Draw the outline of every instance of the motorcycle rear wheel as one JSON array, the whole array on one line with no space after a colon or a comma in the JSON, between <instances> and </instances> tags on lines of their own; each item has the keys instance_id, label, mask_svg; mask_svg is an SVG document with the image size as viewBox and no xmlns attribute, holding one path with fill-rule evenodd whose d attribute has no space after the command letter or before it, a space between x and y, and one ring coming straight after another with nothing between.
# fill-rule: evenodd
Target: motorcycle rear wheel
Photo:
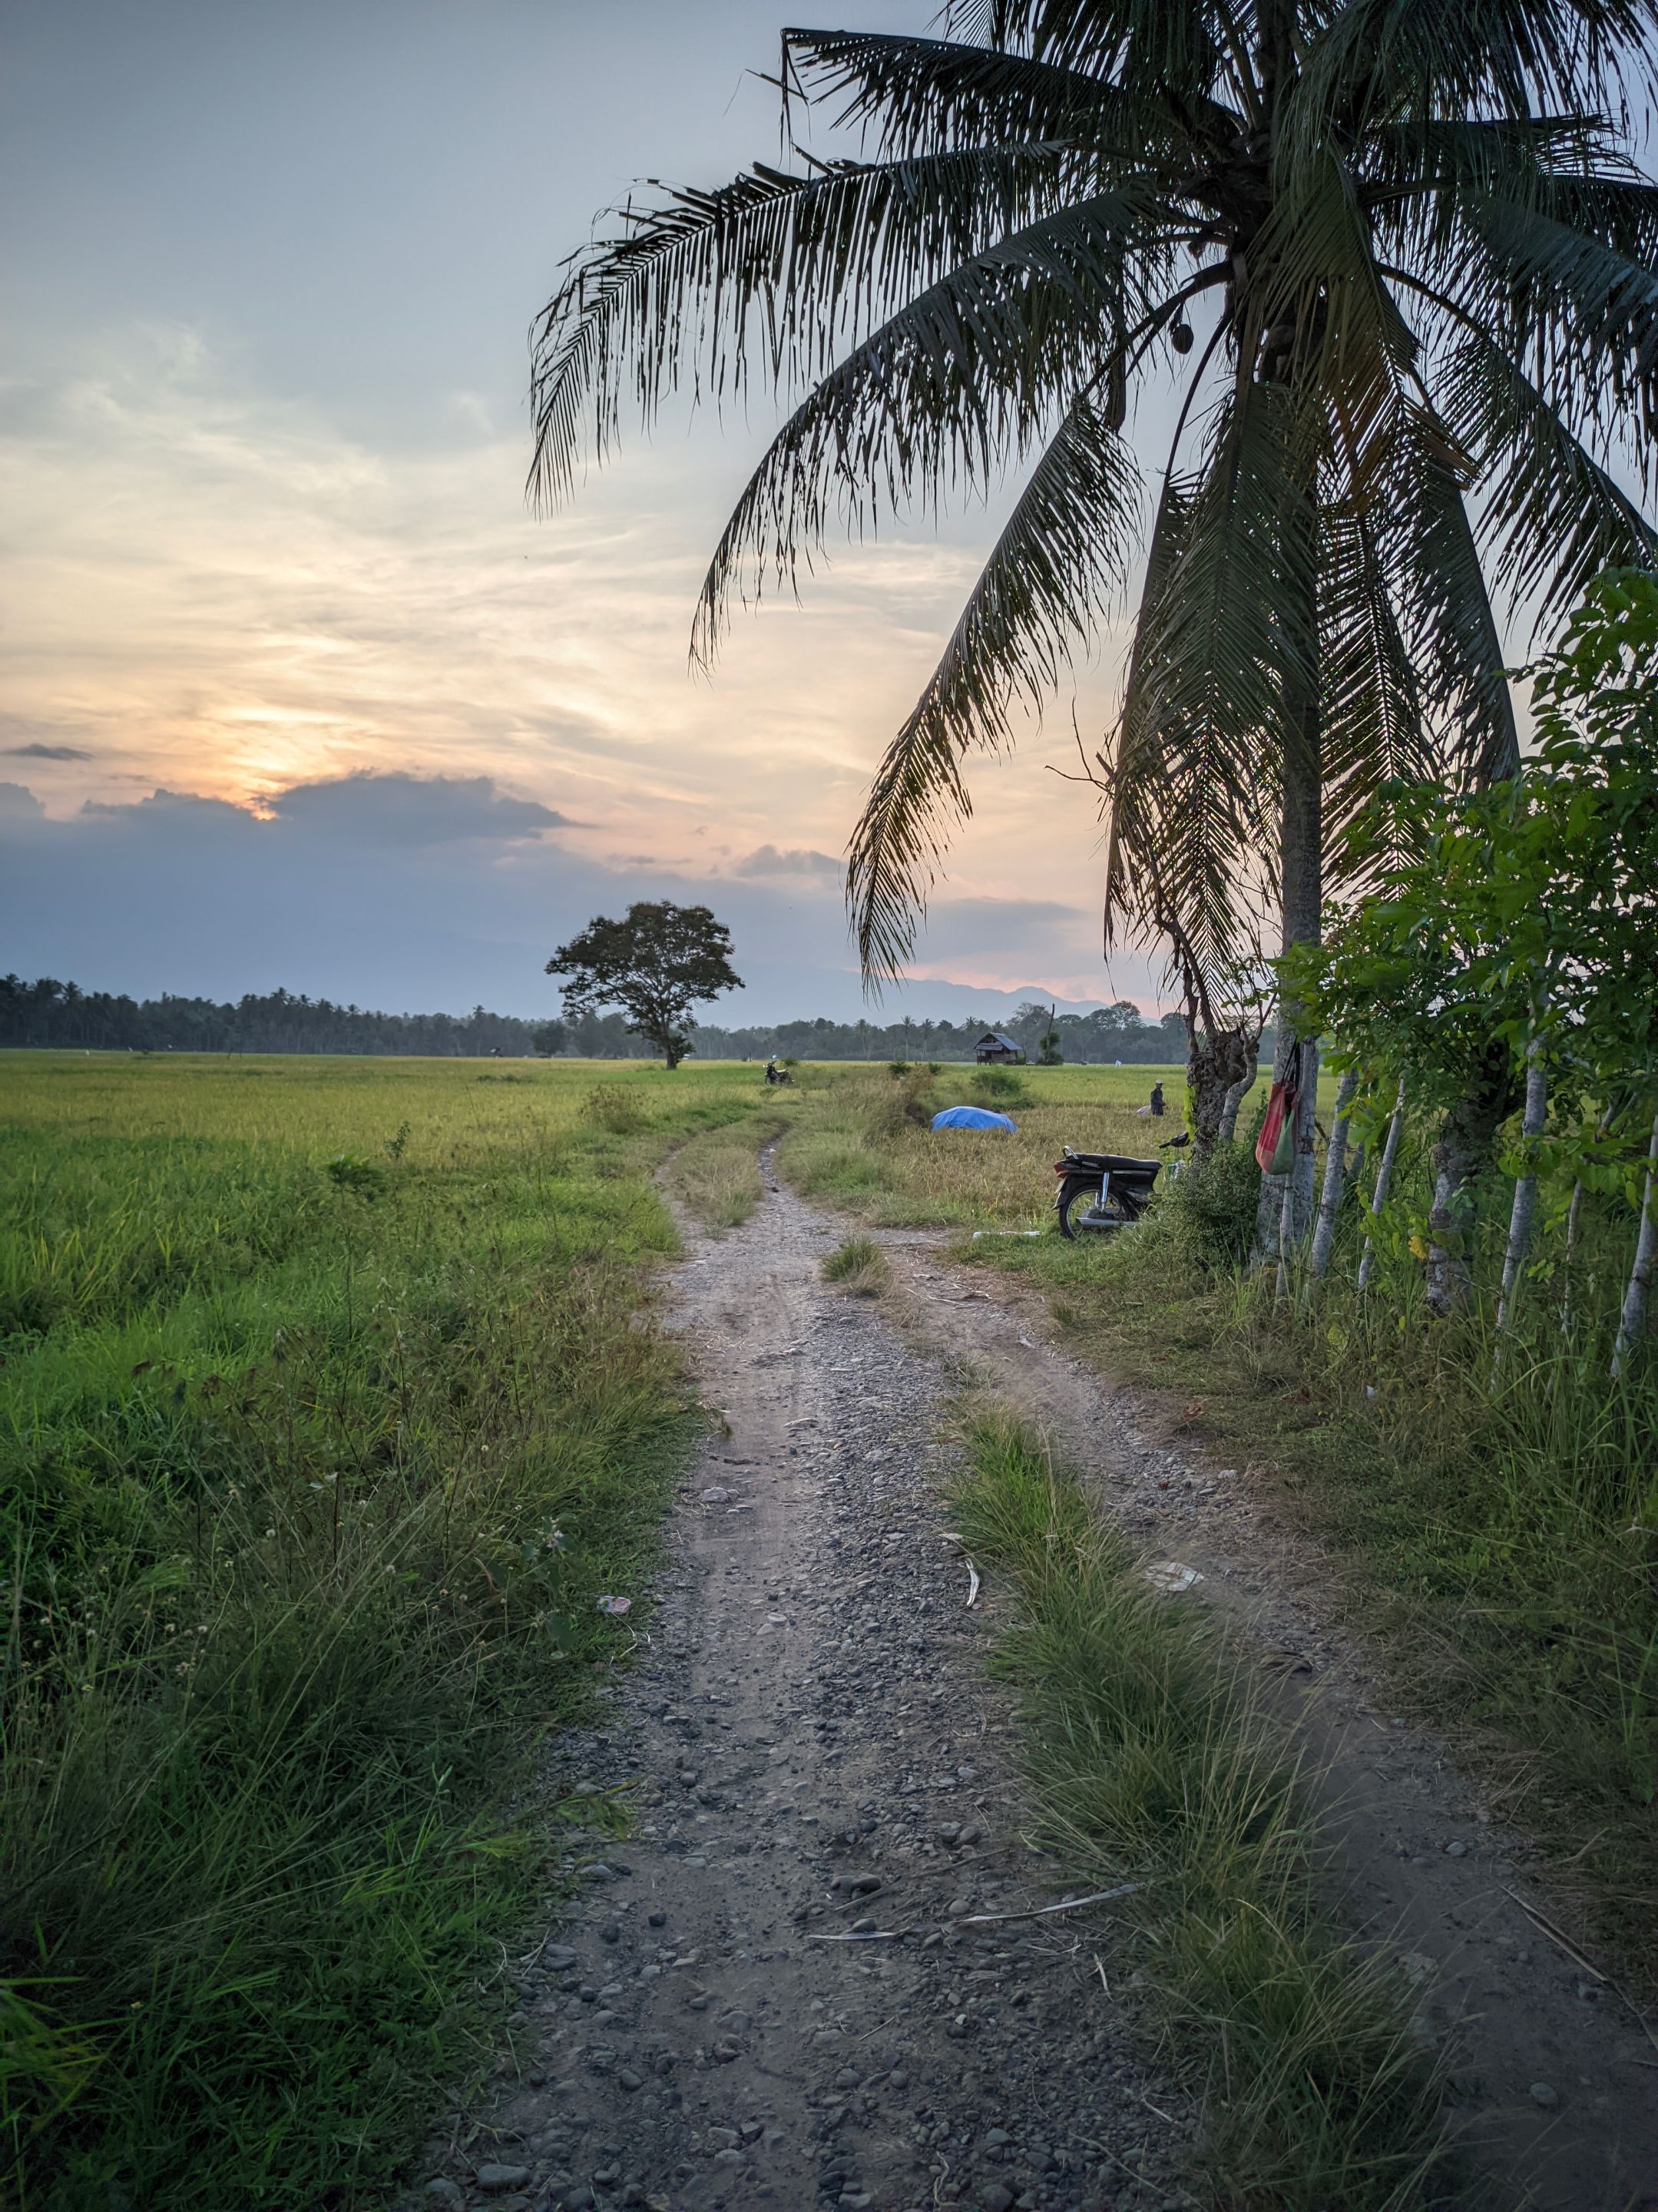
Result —
<instances>
[{"instance_id":1,"label":"motorcycle rear wheel","mask_svg":"<svg viewBox=\"0 0 1658 2212\"><path fill-rule=\"evenodd\" d=\"M1099 1205L1099 1182L1069 1182L1061 1188L1058 1207L1060 1234L1072 1242L1081 1234L1108 1232L1126 1225L1137 1217L1127 1208L1116 1193L1108 1193L1103 1207Z\"/></svg>"}]
</instances>

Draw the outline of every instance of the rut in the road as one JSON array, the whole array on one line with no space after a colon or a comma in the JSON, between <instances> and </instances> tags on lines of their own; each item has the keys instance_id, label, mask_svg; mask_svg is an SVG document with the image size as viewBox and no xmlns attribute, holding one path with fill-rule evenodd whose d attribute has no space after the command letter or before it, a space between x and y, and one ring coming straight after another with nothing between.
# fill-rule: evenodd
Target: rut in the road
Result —
<instances>
[{"instance_id":1,"label":"rut in the road","mask_svg":"<svg viewBox=\"0 0 1658 2212\"><path fill-rule=\"evenodd\" d=\"M1090 1911L1044 1922L974 1920L1060 1898L1054 1866L1023 1843L1009 1707L983 1672L987 1605L967 1610L968 1579L932 1488L944 1383L940 1365L905 1347L879 1310L825 1289L817 1268L837 1239L768 1178L766 1200L743 1231L699 1246L678 1273L682 1317L705 1393L730 1426L701 1453L669 1534L671 1565L650 1642L606 1729L563 1749L567 1782L632 1787L637 1830L585 1868L586 1899L520 1972L515 2063L493 2104L453 2118L412 2202L546 2212L616 2203L698 2212L754 2204L1079 2212L1084 2207L1187 2205L1191 2119L1176 2093L1144 2075L1119 1998L1110 1928Z\"/></svg>"}]
</instances>

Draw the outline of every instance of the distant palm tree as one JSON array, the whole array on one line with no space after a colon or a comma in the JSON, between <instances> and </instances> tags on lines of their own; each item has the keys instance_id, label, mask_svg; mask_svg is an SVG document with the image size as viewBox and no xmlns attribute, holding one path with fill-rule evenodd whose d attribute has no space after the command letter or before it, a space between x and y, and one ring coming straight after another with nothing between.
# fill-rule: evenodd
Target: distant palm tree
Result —
<instances>
[{"instance_id":1,"label":"distant palm tree","mask_svg":"<svg viewBox=\"0 0 1658 2212\"><path fill-rule=\"evenodd\" d=\"M1143 537L1142 477L1123 430L1135 381L1184 382L1156 501L1121 718L1108 744L1107 925L1168 933L1189 981L1208 988L1247 954L1252 889L1276 895L1285 945L1315 935L1345 826L1376 785L1401 772L1477 780L1511 766L1517 744L1491 586L1552 618L1603 565L1652 562L1655 534L1609 471L1621 447L1646 487L1658 401L1658 193L1628 160L1625 100L1652 78L1655 0L968 0L941 39L788 30L780 71L786 122L807 102L859 136L865 158L760 167L717 191L659 191L580 257L534 330L535 494L561 494L581 454L609 449L627 406L650 414L671 391L728 400L763 382L794 402L721 537L703 589L694 645L711 653L732 593L792 583L832 521L856 532L1024 465L1030 472L932 679L883 760L852 844L848 887L865 975L890 975L907 956L951 828L969 813L963 756L1007 744L1016 702L1038 703L1119 597ZM1280 1068L1297 1064L1294 1008L1278 1024ZM1303 1202L1310 1202L1310 1093Z\"/></svg>"}]
</instances>

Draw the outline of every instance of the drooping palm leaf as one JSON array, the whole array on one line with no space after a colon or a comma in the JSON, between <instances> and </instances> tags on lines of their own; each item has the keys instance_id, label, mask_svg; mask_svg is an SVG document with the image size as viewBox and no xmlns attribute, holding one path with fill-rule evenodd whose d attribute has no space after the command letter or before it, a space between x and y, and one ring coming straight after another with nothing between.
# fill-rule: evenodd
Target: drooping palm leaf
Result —
<instances>
[{"instance_id":1,"label":"drooping palm leaf","mask_svg":"<svg viewBox=\"0 0 1658 2212\"><path fill-rule=\"evenodd\" d=\"M1018 464L1052 422L1055 394L1093 388L1120 348L1101 349L1114 331L1145 331L1157 312L1147 308L1147 286L1160 259L1153 191L1126 189L1086 202L1007 239L916 297L841 363L790 416L755 472L724 531L705 579L692 645L699 659L712 655L735 586L757 598L768 576L787 587L822 541L828 518L873 530L883 515L918 505L931 508L963 484L985 486L1009 463Z\"/></svg>"},{"instance_id":2,"label":"drooping palm leaf","mask_svg":"<svg viewBox=\"0 0 1658 2212\"><path fill-rule=\"evenodd\" d=\"M1481 333L1466 332L1435 385L1439 410L1450 429L1481 467L1479 538L1497 580L1515 603L1535 597L1535 628L1550 625L1574 605L1594 577L1606 568L1658 566L1658 535L1594 455L1578 441L1521 371Z\"/></svg>"},{"instance_id":3,"label":"drooping palm leaf","mask_svg":"<svg viewBox=\"0 0 1658 2212\"><path fill-rule=\"evenodd\" d=\"M688 382L698 398L739 389L757 360L770 380L820 375L863 321L1042 214L1062 211L1071 197L1066 149L1023 144L954 150L887 163L835 163L799 173L762 167L718 190L665 191L652 204L620 210L621 232L583 253L532 329L533 489L550 501L568 490L575 462L588 446L602 459L616 438L625 398L647 421L666 396Z\"/></svg>"},{"instance_id":4,"label":"drooping palm leaf","mask_svg":"<svg viewBox=\"0 0 1658 2212\"><path fill-rule=\"evenodd\" d=\"M1455 765L1456 749L1430 716L1396 616L1378 531L1364 506L1327 507L1322 517L1318 597L1323 836L1326 884L1333 891L1358 888L1351 860L1349 833L1377 789L1393 781L1442 780Z\"/></svg>"},{"instance_id":5,"label":"drooping palm leaf","mask_svg":"<svg viewBox=\"0 0 1658 2212\"><path fill-rule=\"evenodd\" d=\"M1059 675L1070 649L1120 592L1132 551L1140 480L1130 450L1096 402L1086 394L1075 401L1033 474L976 585L936 671L916 708L889 747L875 780L852 847L847 884L862 967L871 977L894 977L908 955L949 828L972 811L960 763L969 749L992 750L1007 739L1009 706L1020 696L1035 704Z\"/></svg>"}]
</instances>

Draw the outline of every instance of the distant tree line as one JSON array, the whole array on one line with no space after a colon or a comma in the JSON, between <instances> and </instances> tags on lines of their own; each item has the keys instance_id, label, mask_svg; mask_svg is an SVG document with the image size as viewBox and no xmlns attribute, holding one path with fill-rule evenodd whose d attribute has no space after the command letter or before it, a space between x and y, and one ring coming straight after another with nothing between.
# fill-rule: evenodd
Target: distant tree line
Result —
<instances>
[{"instance_id":1,"label":"distant tree line","mask_svg":"<svg viewBox=\"0 0 1658 2212\"><path fill-rule=\"evenodd\" d=\"M901 1020L883 1024L810 1020L739 1028L699 1027L696 1050L704 1058L763 1058L772 1054L809 1060L970 1061L976 1040L991 1027L1015 1039L1034 1062L1050 1025L1048 1006L1026 1000L1011 1016L986 1020L973 1016L960 1022ZM1183 1018L1176 1012L1148 1022L1134 1003L1124 1000L1084 1013L1060 1015L1052 1023L1061 1059L1073 1064L1183 1062L1187 1053Z\"/></svg>"},{"instance_id":2,"label":"distant tree line","mask_svg":"<svg viewBox=\"0 0 1658 2212\"><path fill-rule=\"evenodd\" d=\"M628 1030L623 1014L591 1012L539 1023L474 1008L470 1014L389 1014L289 993L247 994L234 1003L170 994L141 1000L43 976L30 982L9 974L0 978L0 1047L49 1047L117 1050L486 1056L551 1055L610 1059L650 1059L653 1048ZM1048 1008L1031 1000L1000 1020L857 1022L799 1020L768 1026L698 1026L692 1042L700 1058L969 1060L977 1038L990 1026L1013 1036L1034 1059L1048 1025ZM1063 1060L1074 1064L1182 1061L1186 1040L1179 1015L1147 1022L1132 1002L1121 1001L1084 1015L1061 1014L1054 1024Z\"/></svg>"},{"instance_id":3,"label":"distant tree line","mask_svg":"<svg viewBox=\"0 0 1658 2212\"><path fill-rule=\"evenodd\" d=\"M170 994L141 1001L125 994L84 991L74 983L44 976L30 982L11 974L0 978L0 1045L158 1051L287 1053L451 1056L525 1055L535 1050L536 1024L476 1008L469 1015L382 1013L278 989L266 994L246 994L235 1004Z\"/></svg>"}]
</instances>

